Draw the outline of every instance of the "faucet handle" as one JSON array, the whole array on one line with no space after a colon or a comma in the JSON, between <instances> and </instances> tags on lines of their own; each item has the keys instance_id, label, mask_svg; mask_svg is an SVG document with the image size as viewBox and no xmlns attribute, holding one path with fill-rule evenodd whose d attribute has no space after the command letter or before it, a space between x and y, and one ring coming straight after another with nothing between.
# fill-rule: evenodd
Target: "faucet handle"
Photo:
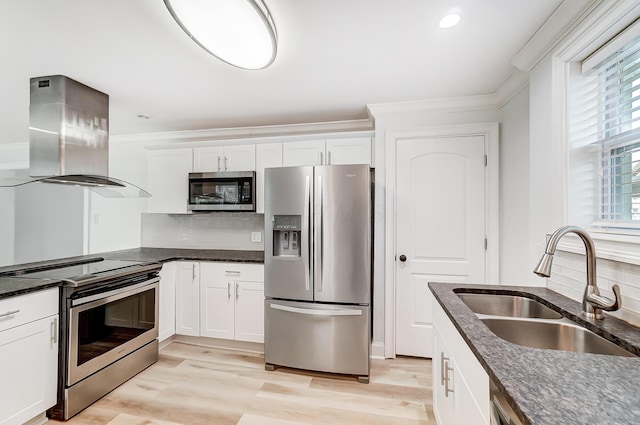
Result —
<instances>
[{"instance_id":1,"label":"faucet handle","mask_svg":"<svg viewBox=\"0 0 640 425\"><path fill-rule=\"evenodd\" d=\"M615 284L611 287L614 294L615 299L613 300L598 294L592 293L585 296L585 300L595 308L607 311L614 311L619 309L621 305L621 298L619 286Z\"/></svg>"}]
</instances>

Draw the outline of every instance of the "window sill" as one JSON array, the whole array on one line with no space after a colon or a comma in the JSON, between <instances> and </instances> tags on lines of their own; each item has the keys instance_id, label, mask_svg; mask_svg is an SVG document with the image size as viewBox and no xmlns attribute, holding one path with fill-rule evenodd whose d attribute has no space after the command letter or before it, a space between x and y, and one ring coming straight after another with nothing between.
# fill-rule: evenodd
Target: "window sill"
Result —
<instances>
[{"instance_id":1,"label":"window sill","mask_svg":"<svg viewBox=\"0 0 640 425\"><path fill-rule=\"evenodd\" d=\"M613 261L621 262L636 265L640 265L640 235L626 235L607 233L602 233L592 229L589 233L593 240L596 248L596 257ZM558 250L579 254L585 254L585 248L583 243L578 236L569 234L565 236L558 246Z\"/></svg>"}]
</instances>

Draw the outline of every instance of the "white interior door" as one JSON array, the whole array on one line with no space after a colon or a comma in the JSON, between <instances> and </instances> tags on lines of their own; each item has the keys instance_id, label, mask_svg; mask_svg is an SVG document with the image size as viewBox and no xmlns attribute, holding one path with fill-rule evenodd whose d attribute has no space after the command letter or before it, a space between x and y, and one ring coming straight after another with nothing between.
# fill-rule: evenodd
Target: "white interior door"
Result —
<instances>
[{"instance_id":1,"label":"white interior door","mask_svg":"<svg viewBox=\"0 0 640 425\"><path fill-rule=\"evenodd\" d=\"M446 281L482 283L485 279L485 136L467 136L402 139L397 140L396 222L396 354L432 357L432 296L427 286L429 281Z\"/></svg>"}]
</instances>

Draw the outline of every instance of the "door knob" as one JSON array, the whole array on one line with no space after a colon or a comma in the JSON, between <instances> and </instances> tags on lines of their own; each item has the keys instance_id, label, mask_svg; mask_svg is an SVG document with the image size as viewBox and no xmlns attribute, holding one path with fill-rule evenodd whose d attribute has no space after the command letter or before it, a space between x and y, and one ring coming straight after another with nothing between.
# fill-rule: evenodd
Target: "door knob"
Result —
<instances>
[{"instance_id":1,"label":"door knob","mask_svg":"<svg viewBox=\"0 0 640 425\"><path fill-rule=\"evenodd\" d=\"M400 254L399 259L401 262L405 262L407 258L406 257L405 255L401 255Z\"/></svg>"}]
</instances>

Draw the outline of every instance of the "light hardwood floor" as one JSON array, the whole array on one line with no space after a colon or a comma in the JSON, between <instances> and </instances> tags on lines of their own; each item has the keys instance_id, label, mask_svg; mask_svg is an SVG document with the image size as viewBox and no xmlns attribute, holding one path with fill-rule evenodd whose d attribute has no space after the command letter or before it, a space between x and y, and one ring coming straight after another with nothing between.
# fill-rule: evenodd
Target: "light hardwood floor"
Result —
<instances>
[{"instance_id":1,"label":"light hardwood floor","mask_svg":"<svg viewBox=\"0 0 640 425\"><path fill-rule=\"evenodd\" d=\"M258 354L210 348L177 342L173 342L160 351L160 358L158 362L113 391L66 423L70 425L91 425L98 424L121 425L194 425L198 424L235 425L359 424L376 425L418 425L433 422L431 399L431 360L411 358L399 358L391 360L372 360L370 384L359 384L355 378L279 368L272 372L265 371L263 356ZM61 423L49 420L48 425Z\"/></svg>"}]
</instances>

